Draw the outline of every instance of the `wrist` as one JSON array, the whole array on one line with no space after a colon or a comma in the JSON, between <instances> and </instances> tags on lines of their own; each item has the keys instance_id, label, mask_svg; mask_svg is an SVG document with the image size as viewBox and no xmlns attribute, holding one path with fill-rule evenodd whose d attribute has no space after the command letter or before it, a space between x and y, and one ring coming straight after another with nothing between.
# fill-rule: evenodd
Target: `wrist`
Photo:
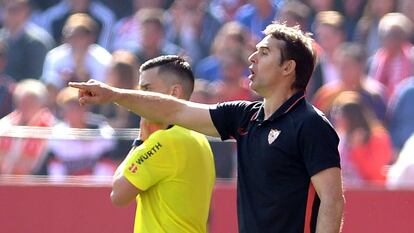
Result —
<instances>
[{"instance_id":1,"label":"wrist","mask_svg":"<svg viewBox=\"0 0 414 233\"><path fill-rule=\"evenodd\" d=\"M111 91L110 102L112 102L118 104L120 103L118 103L122 98L122 90L118 88L114 87L111 87Z\"/></svg>"}]
</instances>

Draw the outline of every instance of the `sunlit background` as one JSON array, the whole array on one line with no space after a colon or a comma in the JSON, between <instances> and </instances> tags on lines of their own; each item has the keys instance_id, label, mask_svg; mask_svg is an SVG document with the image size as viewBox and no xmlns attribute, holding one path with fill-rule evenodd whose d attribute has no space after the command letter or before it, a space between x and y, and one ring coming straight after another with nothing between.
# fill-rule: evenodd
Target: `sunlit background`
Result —
<instances>
[{"instance_id":1,"label":"sunlit background","mask_svg":"<svg viewBox=\"0 0 414 233\"><path fill-rule=\"evenodd\" d=\"M318 55L318 63L307 90L307 98L329 118L339 135L341 142L339 146L346 199L344 233L413 233L412 218L414 210L414 0L125 0L2 0L0 12L0 232L9 233L33 232L37 233L62 232L133 232L134 204L125 210L113 207L109 199L111 177L120 161L125 157L138 133L139 117L116 105L92 106L78 106L76 90L67 87L68 81L85 81L92 78L122 88L136 89L139 77L138 66L149 59L164 54L180 54L191 63L196 79L192 101L210 104L233 100L261 100L256 94L249 90L248 73L248 58L263 35L261 31L272 21L277 20L290 26L299 25L302 30L313 33L315 49ZM209 233L237 233L236 206L236 148L234 142L222 142L210 137L215 159L217 178L209 221Z\"/></svg>"}]
</instances>

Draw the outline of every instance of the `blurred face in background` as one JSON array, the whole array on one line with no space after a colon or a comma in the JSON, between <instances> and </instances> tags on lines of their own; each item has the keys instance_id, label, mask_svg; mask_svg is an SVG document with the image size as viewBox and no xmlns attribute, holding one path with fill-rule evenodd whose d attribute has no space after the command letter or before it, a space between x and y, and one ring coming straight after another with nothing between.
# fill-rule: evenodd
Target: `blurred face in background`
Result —
<instances>
[{"instance_id":1,"label":"blurred face in background","mask_svg":"<svg viewBox=\"0 0 414 233\"><path fill-rule=\"evenodd\" d=\"M386 49L391 52L396 51L394 52L400 51L401 47L405 42L406 41L406 37L405 32L404 32L399 28L394 27L388 32L381 36L381 40L382 46Z\"/></svg>"},{"instance_id":2,"label":"blurred face in background","mask_svg":"<svg viewBox=\"0 0 414 233\"><path fill-rule=\"evenodd\" d=\"M69 124L70 127L75 128L85 128L86 125L85 120L85 115L87 112L87 107L85 106L80 106L76 99L65 103L61 106L61 109L64 121Z\"/></svg>"},{"instance_id":3,"label":"blurred face in background","mask_svg":"<svg viewBox=\"0 0 414 233\"><path fill-rule=\"evenodd\" d=\"M119 67L115 66L110 66L112 67L109 67L106 73L106 79L108 84L119 88L131 89L135 89L137 88L136 77L126 77L122 75Z\"/></svg>"},{"instance_id":4,"label":"blurred face in background","mask_svg":"<svg viewBox=\"0 0 414 233\"><path fill-rule=\"evenodd\" d=\"M74 49L78 51L82 51L86 52L90 45L94 43L95 39L95 37L93 34L93 33L83 30L76 30L76 31L66 38L66 42L70 44L72 47Z\"/></svg>"},{"instance_id":5,"label":"blurred face in background","mask_svg":"<svg viewBox=\"0 0 414 233\"><path fill-rule=\"evenodd\" d=\"M4 26L10 30L17 30L26 22L30 15L30 11L29 6L24 3L16 3L13 1L7 1L5 2L4 13L4 21L3 19Z\"/></svg>"},{"instance_id":6,"label":"blurred face in background","mask_svg":"<svg viewBox=\"0 0 414 233\"><path fill-rule=\"evenodd\" d=\"M43 104L41 102L38 98L38 97L32 94L26 94L15 100L16 110L19 111L22 115L22 121L25 123L29 122L32 117L43 108Z\"/></svg>"},{"instance_id":7,"label":"blurred face in background","mask_svg":"<svg viewBox=\"0 0 414 233\"><path fill-rule=\"evenodd\" d=\"M206 0L176 0L177 3L182 4L182 6L186 9L190 11L198 10L202 10L202 9L205 5L206 4Z\"/></svg>"},{"instance_id":8,"label":"blurred face in background","mask_svg":"<svg viewBox=\"0 0 414 233\"><path fill-rule=\"evenodd\" d=\"M162 42L164 38L164 31L162 27L162 26L157 23L153 22L143 22L141 26L141 33L140 31L141 39L141 44L143 49L146 50L158 50L161 46Z\"/></svg>"},{"instance_id":9,"label":"blurred face in background","mask_svg":"<svg viewBox=\"0 0 414 233\"><path fill-rule=\"evenodd\" d=\"M110 67L106 72L106 77L105 79L108 84L115 87L121 88L121 84L122 84L120 80L119 74L114 67Z\"/></svg>"},{"instance_id":10,"label":"blurred face in background","mask_svg":"<svg viewBox=\"0 0 414 233\"><path fill-rule=\"evenodd\" d=\"M363 64L361 64L355 60L348 56L340 55L342 54L337 54L336 60L339 73L341 79L345 86L354 89L352 88L357 88L360 86L360 82L363 75Z\"/></svg>"},{"instance_id":11,"label":"blurred face in background","mask_svg":"<svg viewBox=\"0 0 414 233\"><path fill-rule=\"evenodd\" d=\"M222 65L222 69L224 81L233 82L237 82L243 77L246 65L238 61L238 59L230 55L228 55L223 61Z\"/></svg>"},{"instance_id":12,"label":"blurred face in background","mask_svg":"<svg viewBox=\"0 0 414 233\"><path fill-rule=\"evenodd\" d=\"M316 31L316 38L318 42L324 51L328 53L332 53L343 43L344 39L344 37L343 32L331 26L322 24L317 26Z\"/></svg>"}]
</instances>

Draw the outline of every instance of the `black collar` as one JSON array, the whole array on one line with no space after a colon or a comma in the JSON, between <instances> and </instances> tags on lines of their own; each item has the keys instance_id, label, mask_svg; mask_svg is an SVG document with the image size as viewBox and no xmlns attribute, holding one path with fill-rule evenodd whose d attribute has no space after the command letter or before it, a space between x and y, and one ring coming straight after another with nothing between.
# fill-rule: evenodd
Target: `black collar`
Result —
<instances>
[{"instance_id":1,"label":"black collar","mask_svg":"<svg viewBox=\"0 0 414 233\"><path fill-rule=\"evenodd\" d=\"M295 106L305 98L305 94L304 91L299 91L292 96L279 107L271 116L267 121L272 121L283 115L288 112ZM252 120L259 121L264 121L264 104L262 104L262 105L258 111L254 116Z\"/></svg>"}]
</instances>

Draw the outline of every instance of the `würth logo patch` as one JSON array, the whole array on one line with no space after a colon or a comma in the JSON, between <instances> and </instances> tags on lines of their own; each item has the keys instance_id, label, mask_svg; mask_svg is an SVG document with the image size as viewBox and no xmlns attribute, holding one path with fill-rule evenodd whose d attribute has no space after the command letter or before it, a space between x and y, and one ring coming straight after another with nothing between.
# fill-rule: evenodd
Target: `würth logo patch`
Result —
<instances>
[{"instance_id":1,"label":"w\u00fcrth logo patch","mask_svg":"<svg viewBox=\"0 0 414 233\"><path fill-rule=\"evenodd\" d=\"M137 164L141 165L145 161L150 158L158 152L162 146L161 143L158 142L149 150L139 157L136 161Z\"/></svg>"},{"instance_id":2,"label":"w\u00fcrth logo patch","mask_svg":"<svg viewBox=\"0 0 414 233\"><path fill-rule=\"evenodd\" d=\"M269 145L273 143L277 138L280 135L281 131L277 129L271 129L268 135L268 141Z\"/></svg>"}]
</instances>

